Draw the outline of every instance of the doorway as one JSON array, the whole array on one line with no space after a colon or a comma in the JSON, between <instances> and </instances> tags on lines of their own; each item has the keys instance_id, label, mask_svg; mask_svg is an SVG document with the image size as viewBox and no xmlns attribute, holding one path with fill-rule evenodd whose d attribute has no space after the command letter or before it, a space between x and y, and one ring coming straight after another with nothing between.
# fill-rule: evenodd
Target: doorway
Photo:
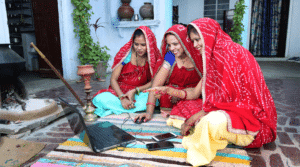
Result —
<instances>
[{"instance_id":1,"label":"doorway","mask_svg":"<svg viewBox=\"0 0 300 167\"><path fill-rule=\"evenodd\" d=\"M61 52L60 37L59 28L58 11L58 7L57 0L42 0L44 1L36 0L32 0L32 5L34 21L35 32L36 42L37 46L46 57L57 70L62 74L62 65ZM53 71L49 65L39 56L39 73L41 77L57 78L56 74Z\"/></svg>"},{"instance_id":2,"label":"doorway","mask_svg":"<svg viewBox=\"0 0 300 167\"><path fill-rule=\"evenodd\" d=\"M288 19L290 0L252 0L251 26L250 40L250 45L249 49L252 54L256 57L285 57L285 51L286 41L287 33Z\"/></svg>"}]
</instances>

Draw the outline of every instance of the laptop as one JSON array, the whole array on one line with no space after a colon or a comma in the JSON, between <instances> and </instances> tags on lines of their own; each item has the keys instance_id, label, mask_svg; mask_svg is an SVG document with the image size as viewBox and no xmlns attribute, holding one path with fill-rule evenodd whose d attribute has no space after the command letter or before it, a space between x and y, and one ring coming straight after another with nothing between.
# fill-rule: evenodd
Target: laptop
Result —
<instances>
[{"instance_id":1,"label":"laptop","mask_svg":"<svg viewBox=\"0 0 300 167\"><path fill-rule=\"evenodd\" d=\"M72 109L72 111L73 111L79 115L79 122L82 126L84 131L80 134L80 139L82 139L84 143L91 147L94 152L101 152L117 147L121 146L122 147L126 147L126 145L136 141L136 138L122 129L107 121L103 122L101 122L91 125L87 126L85 123L83 118L79 110L75 107L71 105L65 100L63 98L59 97L60 100ZM75 130L74 133L76 134Z\"/></svg>"}]
</instances>

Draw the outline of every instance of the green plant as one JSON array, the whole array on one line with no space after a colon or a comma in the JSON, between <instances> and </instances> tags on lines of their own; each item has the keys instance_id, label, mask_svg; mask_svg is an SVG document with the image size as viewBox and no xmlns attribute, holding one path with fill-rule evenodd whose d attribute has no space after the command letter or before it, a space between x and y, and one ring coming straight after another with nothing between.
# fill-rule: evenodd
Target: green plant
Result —
<instances>
[{"instance_id":1,"label":"green plant","mask_svg":"<svg viewBox=\"0 0 300 167\"><path fill-rule=\"evenodd\" d=\"M75 37L79 36L79 42L80 46L78 54L78 57L80 61L81 65L92 64L95 69L99 62L100 61L107 61L110 59L110 55L106 52L109 50L106 46L101 47L99 41L97 34L96 35L98 39L98 41L96 44L93 40L90 33L90 28L89 26L93 25L95 29L95 34L98 27L104 27L96 24L100 18L98 19L97 20L95 24L89 24L89 21L92 13L93 14L95 13L91 12L92 7L89 3L89 0L71 0L72 3L75 7L72 14L73 14L73 21L74 27Z\"/></svg>"},{"instance_id":2,"label":"green plant","mask_svg":"<svg viewBox=\"0 0 300 167\"><path fill-rule=\"evenodd\" d=\"M241 35L244 30L244 26L242 22L244 13L245 13L245 8L248 6L244 5L245 1L243 0L239 0L235 5L233 20L233 26L231 30L232 30L229 34L234 42L238 43L242 45L244 43L240 42L242 41L242 39Z\"/></svg>"}]
</instances>

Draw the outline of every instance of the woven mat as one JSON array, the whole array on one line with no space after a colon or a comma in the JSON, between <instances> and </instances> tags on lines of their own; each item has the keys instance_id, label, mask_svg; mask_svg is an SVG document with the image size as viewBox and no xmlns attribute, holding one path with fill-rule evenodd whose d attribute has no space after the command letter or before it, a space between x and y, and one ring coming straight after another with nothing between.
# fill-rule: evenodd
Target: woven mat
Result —
<instances>
[{"instance_id":1,"label":"woven mat","mask_svg":"<svg viewBox=\"0 0 300 167\"><path fill-rule=\"evenodd\" d=\"M41 151L45 146L45 144L33 142L26 141L26 140L17 139L11 138L4 137L0 138L0 166L8 166L10 167L19 166L30 159L31 158Z\"/></svg>"},{"instance_id":2,"label":"woven mat","mask_svg":"<svg viewBox=\"0 0 300 167\"><path fill-rule=\"evenodd\" d=\"M161 118L159 114L155 114L153 119L151 121L139 125L135 124L130 120L124 123L124 121L128 116L126 113L121 115L112 115L101 119L98 121L108 121L120 127L142 141L130 144L121 152L122 148L117 148L102 152L103 153L94 153L82 140L79 135L77 135L60 144L56 149L37 161L32 167L49 166L91 166L95 167L110 166L122 167L133 166L137 166L141 167L148 166L159 166L163 167L168 166L178 167L185 166L192 166L186 162L186 151L181 144L182 140L182 136L169 140L174 143L175 148L156 151L148 151L145 146L145 143L155 142L150 137L161 133L172 132L180 136L180 131L177 129L166 125L165 118ZM228 147L217 152L217 156L215 158L208 166L250 166L251 158L247 155L246 151L235 146L228 145ZM132 119L134 117L132 113L131 115Z\"/></svg>"}]
</instances>

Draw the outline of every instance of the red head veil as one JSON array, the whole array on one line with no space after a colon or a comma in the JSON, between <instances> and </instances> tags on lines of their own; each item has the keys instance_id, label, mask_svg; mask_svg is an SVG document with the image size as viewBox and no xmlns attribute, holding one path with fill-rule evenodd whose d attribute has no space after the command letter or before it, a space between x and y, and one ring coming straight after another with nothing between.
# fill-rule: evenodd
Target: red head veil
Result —
<instances>
[{"instance_id":1,"label":"red head veil","mask_svg":"<svg viewBox=\"0 0 300 167\"><path fill-rule=\"evenodd\" d=\"M192 60L195 67L196 67L197 72L201 78L202 76L202 68L203 70L201 56L199 52L199 51L194 48L192 43L190 39L188 38L187 33L187 29L185 26L177 24L178 25L174 25L165 32L164 37L162 41L161 52L162 50L162 56L164 57L167 52L166 34L170 33L174 35L180 43L180 44L183 48L187 56ZM173 69L176 63L174 63L172 68ZM170 73L169 77L171 75Z\"/></svg>"},{"instance_id":2,"label":"red head veil","mask_svg":"<svg viewBox=\"0 0 300 167\"><path fill-rule=\"evenodd\" d=\"M276 109L273 100L265 82L263 75L259 66L252 54L246 49L240 45L233 42L229 36L222 30L220 26L215 20L207 18L202 18L192 22L187 26L193 26L197 31L200 37L204 39L205 47L202 54L203 64L203 85L202 89L203 105L203 110L207 112L218 110L224 112L228 120L228 131L233 133L242 134L249 134L255 136L255 140L247 147L259 147L276 139L277 117Z\"/></svg>"},{"instance_id":3,"label":"red head veil","mask_svg":"<svg viewBox=\"0 0 300 167\"><path fill-rule=\"evenodd\" d=\"M163 59L158 48L157 49L157 44L155 36L151 29L145 26L139 26L135 31L139 29L142 31L145 37L147 48L147 52L149 65L150 67L151 77L153 77L163 61ZM114 59L114 64L113 62L112 70L114 70L117 66L121 64L130 52L131 49L133 44L133 34L129 42L126 43L119 51L116 55Z\"/></svg>"}]
</instances>

